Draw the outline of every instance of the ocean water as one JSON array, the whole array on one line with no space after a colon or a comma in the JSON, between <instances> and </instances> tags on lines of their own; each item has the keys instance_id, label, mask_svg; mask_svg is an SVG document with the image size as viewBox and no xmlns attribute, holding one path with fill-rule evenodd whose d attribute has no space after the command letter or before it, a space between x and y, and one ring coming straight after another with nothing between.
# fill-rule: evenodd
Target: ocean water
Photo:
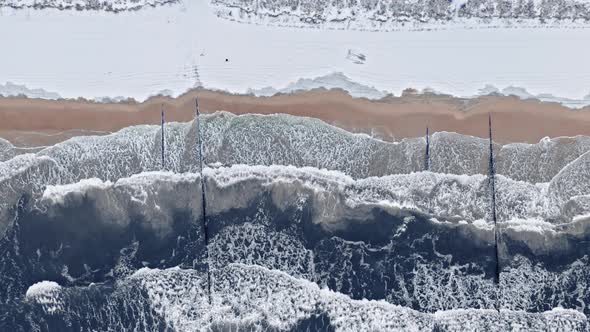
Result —
<instances>
[{"instance_id":1,"label":"ocean water","mask_svg":"<svg viewBox=\"0 0 590 332\"><path fill-rule=\"evenodd\" d=\"M481 139L449 133L436 133L431 139L431 171L423 171L424 138L391 143L337 129L320 121L284 116L236 116L220 113L203 117L205 170L199 172L195 122L166 124L166 170L161 168L159 140L161 133L156 126L131 127L110 135L74 138L32 154L15 153L7 142L5 160L0 163L0 178L2 238L0 244L0 330L23 331L360 331L566 330L585 331L589 329L590 272L588 261L590 199L588 138L542 140L537 144L496 146L496 228L491 217L491 191L486 169L464 157L486 159L486 144ZM437 152L437 144L456 153Z\"/></svg>"}]
</instances>

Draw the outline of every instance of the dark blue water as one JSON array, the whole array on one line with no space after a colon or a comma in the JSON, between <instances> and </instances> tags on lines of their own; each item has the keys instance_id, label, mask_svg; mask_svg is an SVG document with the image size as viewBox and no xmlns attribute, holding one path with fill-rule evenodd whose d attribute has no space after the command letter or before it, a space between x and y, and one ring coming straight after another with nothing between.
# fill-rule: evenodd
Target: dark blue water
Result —
<instances>
[{"instance_id":1,"label":"dark blue water","mask_svg":"<svg viewBox=\"0 0 590 332\"><path fill-rule=\"evenodd\" d=\"M121 281L138 269L144 267L164 269L177 266L198 271L204 281L208 269L202 219L185 210L172 211L172 231L163 237L148 226L151 221L133 217L128 224L118 220L104 220L97 211L96 203L87 199L60 209L49 215L33 208L24 195L11 213L15 218L0 244L0 331L71 331L112 330L169 331L173 330L153 307L144 288L138 283ZM276 266L268 266L262 258L278 234L301 247L302 252L308 253L311 260L297 275L355 299L384 300L424 312L462 308L494 308L498 299L494 281L496 265L494 246L476 238L462 227L432 222L427 216L408 212L391 213L379 208L368 209L362 219L341 219L337 223L346 227L327 228L317 222L313 215L314 208L308 201L301 208L291 207L283 210L274 205L269 194L262 192L250 206L208 216L209 255L214 258L225 253L216 253L225 230L234 230L253 225L260 228L263 237L237 242L230 262L242 263L245 257L240 252L247 252L254 262L272 269L291 268L289 259ZM546 311L559 305L568 308L580 308L580 295L574 293L581 283L590 282L588 263L589 238L567 238L568 245L563 250L542 255L533 252L522 243L501 235L501 241L507 253L501 262L503 273L520 262L516 257L525 257L538 268L559 275L578 263L579 271L568 276L563 288L555 289L550 283L539 286L544 288L529 311ZM30 285L43 280L55 281L63 287L59 298L65 309L49 314L37 302L25 300L25 293ZM318 310L314 315L297 323L294 331L330 331L334 329L327 314ZM257 322L254 326L213 325L213 331L250 330L264 326L272 330L266 322ZM444 292L447 301L438 301L437 284L455 285ZM581 297L590 301L590 296L586 293ZM582 308L588 316L588 308Z\"/></svg>"},{"instance_id":2,"label":"dark blue water","mask_svg":"<svg viewBox=\"0 0 590 332\"><path fill-rule=\"evenodd\" d=\"M14 209L14 215L18 215L10 229L0 243L1 256L0 263L0 331L28 331L39 329L46 331L133 330L148 331L164 331L170 329L151 307L145 292L141 287L120 286L115 283L142 267L159 268L163 269L176 266L203 271L207 270L204 240L201 221L186 211L174 211L173 216L173 231L162 238L147 227L145 220L135 219L125 225L113 220L103 220L97 216L94 202L86 200L79 204L65 208L50 216L29 207L27 197L22 197L20 207ZM39 306L25 300L24 296L28 286L43 280L57 281L65 290L61 295L68 308L56 314L47 314Z\"/></svg>"},{"instance_id":3,"label":"dark blue water","mask_svg":"<svg viewBox=\"0 0 590 332\"><path fill-rule=\"evenodd\" d=\"M312 252L314 258L315 276L312 281L336 291L349 295L354 299L387 299L393 303L407 306L422 311L431 311L452 308L438 308L434 309L422 306L418 299L395 297L395 293L420 291L413 288L412 282L414 271L418 265L438 265L443 271L454 267L463 266L458 278L474 275L482 276L482 279L492 282L496 266L493 245L485 244L465 236L461 229L431 222L423 216L412 214L392 215L376 207L362 220L340 220L348 226L343 230L328 231L314 221L312 214L313 207L308 204L302 210L292 209L281 210L274 207L270 196L261 194L256 204L244 209L235 209L210 218L209 230L212 241L219 241L216 237L225 227L247 223L262 223L267 233L280 232L301 243L304 247ZM472 301L464 304L465 308L493 308L496 293L475 289L466 291ZM256 250L249 243L245 243L249 251ZM406 217L414 218L412 222L404 223ZM258 216L262 210L265 217L262 221ZM447 260L440 257L445 255L449 256Z\"/></svg>"}]
</instances>

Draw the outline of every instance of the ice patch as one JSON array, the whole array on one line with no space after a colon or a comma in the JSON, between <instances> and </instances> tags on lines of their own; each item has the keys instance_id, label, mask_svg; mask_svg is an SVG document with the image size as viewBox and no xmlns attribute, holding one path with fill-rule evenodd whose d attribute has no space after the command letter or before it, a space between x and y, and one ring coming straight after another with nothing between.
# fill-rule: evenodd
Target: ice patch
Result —
<instances>
[{"instance_id":1,"label":"ice patch","mask_svg":"<svg viewBox=\"0 0 590 332\"><path fill-rule=\"evenodd\" d=\"M354 97L361 97L371 99L379 99L386 96L388 92L376 90L376 88L352 81L349 77L340 72L337 72L314 78L302 78L295 82L291 83L285 87L280 89L276 89L272 87L268 87L259 89L249 89L248 92L257 96L271 96L280 93L291 93L305 91L322 88L330 90L331 89L340 89L345 91Z\"/></svg>"},{"instance_id":2,"label":"ice patch","mask_svg":"<svg viewBox=\"0 0 590 332\"><path fill-rule=\"evenodd\" d=\"M0 96L6 96L4 97L13 96L25 96L28 98L36 98L52 100L60 99L61 97L60 95L54 92L49 92L40 88L30 89L27 86L15 84L11 82L7 82L4 84L0 84Z\"/></svg>"},{"instance_id":3,"label":"ice patch","mask_svg":"<svg viewBox=\"0 0 590 332\"><path fill-rule=\"evenodd\" d=\"M307 91L323 88L328 90L333 89L340 89L348 93L353 97L358 98L365 98L375 100L383 98L389 95L395 95L395 92L375 89L377 88L354 81L341 72L333 73L313 78L302 78L295 82L290 83L286 87L282 88L267 87L259 89L248 89L248 93L258 96L272 96L281 93L291 93ZM560 104L573 109L578 109L590 105L590 93L579 99L561 97L546 93L536 94L529 93L524 87L509 86L501 89L489 84L478 90L477 94L471 95L457 95L453 97L471 99L490 95L515 96L522 100L529 100L533 99L545 102L552 102ZM452 91L440 91L429 87L425 87L417 94L452 95ZM358 54L350 50L347 58L353 59L350 61L358 61ZM413 88L411 85L407 88ZM364 57L362 61L364 63Z\"/></svg>"},{"instance_id":4,"label":"ice patch","mask_svg":"<svg viewBox=\"0 0 590 332\"><path fill-rule=\"evenodd\" d=\"M552 102L560 104L573 109L578 109L590 105L590 93L587 95L579 99L560 97L548 93L532 94L528 92L524 87L520 87L509 86L500 90L492 85L486 85L485 87L479 90L478 96L496 95L511 96L515 96L523 100L534 99L544 102Z\"/></svg>"}]
</instances>

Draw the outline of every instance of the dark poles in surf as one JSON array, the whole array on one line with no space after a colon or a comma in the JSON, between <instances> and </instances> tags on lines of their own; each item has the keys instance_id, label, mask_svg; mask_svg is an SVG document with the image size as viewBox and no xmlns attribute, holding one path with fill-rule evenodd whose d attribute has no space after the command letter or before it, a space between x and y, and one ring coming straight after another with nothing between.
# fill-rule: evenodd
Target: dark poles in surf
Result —
<instances>
[{"instance_id":1,"label":"dark poles in surf","mask_svg":"<svg viewBox=\"0 0 590 332\"><path fill-rule=\"evenodd\" d=\"M212 302L211 285L210 262L209 256L208 245L209 241L208 234L208 224L206 210L205 180L205 176L203 170L203 142L201 134L200 121L200 116L198 100L199 99L195 98L195 113L196 129L198 144L198 152L199 170L201 174L202 212L203 227L205 247L206 256L207 264L206 268L207 270L207 278L208 300L210 306Z\"/></svg>"},{"instance_id":2,"label":"dark poles in surf","mask_svg":"<svg viewBox=\"0 0 590 332\"><path fill-rule=\"evenodd\" d=\"M163 170L165 170L165 141L164 122L165 124L164 112L163 103L161 106L161 165Z\"/></svg>"},{"instance_id":3,"label":"dark poles in surf","mask_svg":"<svg viewBox=\"0 0 590 332\"><path fill-rule=\"evenodd\" d=\"M499 313L500 307L500 296L499 292L500 272L500 267L498 247L498 232L497 227L496 204L495 179L495 168L493 152L492 126L491 117L491 113L488 113L489 144L489 172L488 177L491 200L490 207L491 218L492 218L494 225L494 239L495 259L496 263L495 276L495 282L498 286L498 291L496 304L496 308Z\"/></svg>"},{"instance_id":4,"label":"dark poles in surf","mask_svg":"<svg viewBox=\"0 0 590 332\"><path fill-rule=\"evenodd\" d=\"M424 169L427 171L431 170L430 169L430 148L429 133L429 129L427 126L426 131L426 141L425 160L425 165Z\"/></svg>"}]
</instances>

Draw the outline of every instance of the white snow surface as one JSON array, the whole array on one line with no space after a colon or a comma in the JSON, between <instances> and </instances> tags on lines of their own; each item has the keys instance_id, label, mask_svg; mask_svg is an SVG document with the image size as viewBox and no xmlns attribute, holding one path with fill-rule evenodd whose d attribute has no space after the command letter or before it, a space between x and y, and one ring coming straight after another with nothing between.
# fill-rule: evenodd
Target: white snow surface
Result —
<instances>
[{"instance_id":1,"label":"white snow surface","mask_svg":"<svg viewBox=\"0 0 590 332\"><path fill-rule=\"evenodd\" d=\"M583 65L590 54L590 29L560 28L465 28L449 27L441 30L380 32L340 30L302 29L238 23L218 18L207 0L195 0L153 8L115 13L100 11L71 11L0 8L0 31L8 31L2 41L11 47L3 49L0 65L0 81L39 87L56 92L66 98L112 96L124 96L142 100L162 90L170 90L175 96L198 85L210 88L242 93L267 87L292 89L289 84L303 78L320 78L340 72L349 79L337 84L332 79L300 80L299 85L349 88L352 94L376 98L384 91L399 95L405 88L430 89L458 96L473 96L488 84L502 88L513 86L526 88L530 95L579 106L587 103L590 90L590 66ZM365 55L367 60L362 64L353 63L346 57L350 48ZM575 50L564 56L564 50ZM548 93L559 98L542 95Z\"/></svg>"},{"instance_id":2,"label":"white snow surface","mask_svg":"<svg viewBox=\"0 0 590 332\"><path fill-rule=\"evenodd\" d=\"M137 10L148 6L152 7L159 6L164 4L177 2L179 0L103 0L99 1L93 0L0 0L0 7L8 7L16 9L33 8L37 9L50 8L54 8L62 10L69 10L73 9L80 10L100 10L118 12L128 10Z\"/></svg>"},{"instance_id":3,"label":"white snow surface","mask_svg":"<svg viewBox=\"0 0 590 332\"><path fill-rule=\"evenodd\" d=\"M61 96L54 92L49 92L39 88L31 89L23 85L18 85L11 82L6 82L6 84L0 84L0 95L5 97L12 96L25 96L31 98L39 98L44 99L53 100L61 98Z\"/></svg>"},{"instance_id":4,"label":"white snow surface","mask_svg":"<svg viewBox=\"0 0 590 332\"><path fill-rule=\"evenodd\" d=\"M254 0L212 0L217 15L229 20L247 23L271 25L328 29L354 29L374 31L390 31L411 29L422 30L440 29L449 26L456 26L473 28L508 27L573 27L587 27L590 22L590 7L587 0L565 0L555 1L551 0L522 2L517 0L457 0L407 1L385 0L363 1L313 0L300 0L295 2L287 0L267 0L262 2Z\"/></svg>"}]
</instances>

